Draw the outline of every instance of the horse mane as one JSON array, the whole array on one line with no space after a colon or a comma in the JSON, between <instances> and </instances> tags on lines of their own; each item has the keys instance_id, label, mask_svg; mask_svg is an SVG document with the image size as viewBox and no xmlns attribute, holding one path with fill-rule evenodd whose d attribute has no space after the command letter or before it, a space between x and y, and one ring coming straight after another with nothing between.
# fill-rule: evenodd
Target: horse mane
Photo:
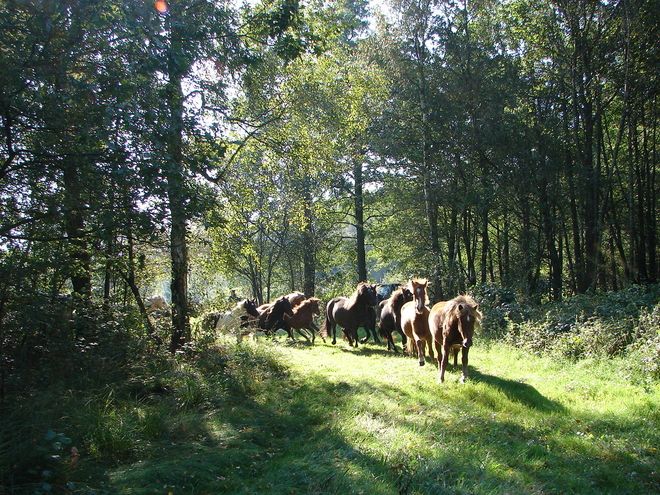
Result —
<instances>
[{"instance_id":1,"label":"horse mane","mask_svg":"<svg viewBox=\"0 0 660 495\"><path fill-rule=\"evenodd\" d=\"M408 288L404 286L400 286L395 290L392 293L388 299L387 299L385 304L390 307L394 307L395 304L404 298L404 291Z\"/></svg>"},{"instance_id":2,"label":"horse mane","mask_svg":"<svg viewBox=\"0 0 660 495\"><path fill-rule=\"evenodd\" d=\"M444 318L449 318L452 320L460 319L463 315L468 314L474 318L476 326L477 325L481 324L482 314L478 309L478 305L472 297L468 295L460 295L449 301L447 301L443 309Z\"/></svg>"},{"instance_id":3,"label":"horse mane","mask_svg":"<svg viewBox=\"0 0 660 495\"><path fill-rule=\"evenodd\" d=\"M314 297L311 297L306 299L293 308L293 309L298 310L316 304L316 305L318 309L318 302L320 301L319 299Z\"/></svg>"},{"instance_id":4,"label":"horse mane","mask_svg":"<svg viewBox=\"0 0 660 495\"><path fill-rule=\"evenodd\" d=\"M358 283L358 285L356 289L349 299L349 304L352 305L356 304L359 297L364 289L368 284L368 283L363 281Z\"/></svg>"}]
</instances>

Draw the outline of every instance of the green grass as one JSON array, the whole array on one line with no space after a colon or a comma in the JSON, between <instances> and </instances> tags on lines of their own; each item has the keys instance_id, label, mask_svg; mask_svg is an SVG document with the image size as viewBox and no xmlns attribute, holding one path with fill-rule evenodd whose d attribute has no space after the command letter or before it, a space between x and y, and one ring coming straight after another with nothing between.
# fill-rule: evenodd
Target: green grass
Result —
<instances>
[{"instance_id":1,"label":"green grass","mask_svg":"<svg viewBox=\"0 0 660 495\"><path fill-rule=\"evenodd\" d=\"M626 372L625 360L561 362L520 352L514 348L477 341L471 352L468 382L459 384L460 372L450 367L444 385L436 384L437 370L433 362L419 368L415 359L387 352L384 346L367 345L351 350L343 340L336 344L289 344L281 340L275 345L265 342L218 346L136 367L131 383L120 383L82 398L70 393L57 407L57 417L33 416L32 421L70 436L82 455L75 469L62 454L57 478L44 490L44 475L38 473L31 482L17 480L4 492L49 493L193 494L248 493L293 494L648 494L660 492L659 440L660 396L656 386L643 386Z\"/></svg>"}]
</instances>

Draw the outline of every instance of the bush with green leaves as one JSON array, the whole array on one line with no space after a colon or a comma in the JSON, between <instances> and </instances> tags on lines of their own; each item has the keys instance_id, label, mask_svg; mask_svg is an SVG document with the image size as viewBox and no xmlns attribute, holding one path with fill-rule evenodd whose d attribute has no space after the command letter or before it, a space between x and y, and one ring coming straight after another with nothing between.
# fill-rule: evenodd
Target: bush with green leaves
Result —
<instances>
[{"instance_id":1,"label":"bush with green leaves","mask_svg":"<svg viewBox=\"0 0 660 495\"><path fill-rule=\"evenodd\" d=\"M633 286L623 291L589 295L580 295L546 306L543 315L508 324L505 340L510 344L533 353L541 353L568 359L597 358L608 358L622 355L640 347L640 342L651 341L651 345L645 344L640 348L650 348L657 335L658 321L651 315L655 314L659 297L658 286Z\"/></svg>"}]
</instances>

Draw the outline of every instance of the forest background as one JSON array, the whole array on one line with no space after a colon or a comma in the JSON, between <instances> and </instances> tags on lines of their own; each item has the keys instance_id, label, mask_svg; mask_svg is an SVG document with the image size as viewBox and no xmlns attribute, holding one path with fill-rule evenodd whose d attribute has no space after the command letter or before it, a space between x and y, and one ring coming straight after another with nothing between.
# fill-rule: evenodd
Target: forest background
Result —
<instances>
[{"instance_id":1,"label":"forest background","mask_svg":"<svg viewBox=\"0 0 660 495\"><path fill-rule=\"evenodd\" d=\"M513 400L485 407L482 419L500 429L494 414L508 408L524 423L537 423L536 406L529 417L518 413L532 388L505 373L517 368L501 361L511 355L559 360L560 364L534 383L542 389L568 368L561 359L584 360L582 376L603 376L612 382L586 387L594 391L633 383L636 398L651 396L660 376L660 306L657 181L660 108L660 2L641 0L535 0L395 1L374 5L362 0L268 0L246 4L207 0L0 0L0 414L0 489L10 493L86 492L56 472L77 472L78 450L61 455L65 432L74 431L94 469L143 461L151 446L173 445L182 437L190 448L207 413L230 417L248 433L247 416L265 421L263 443L278 429L255 403L283 404L293 389L280 386L286 365L259 347L218 348L197 324L206 312L230 309L230 289L263 303L296 289L323 300L351 294L359 280L398 284L412 277L429 278L432 303L469 290L479 301L485 317L478 338L484 354L474 383L463 388L470 397L510 395ZM657 407L594 392L594 404L629 404L636 421L594 421L594 433L611 424L612 439L624 432L639 436L625 456L631 479L657 493L657 450L648 439L657 429ZM383 349L367 348L368 364L341 350L340 346L286 346L302 371L315 369L300 357L307 354L336 365L338 355L366 367L390 359ZM552 457L548 483L586 479L573 466L602 466L602 454ZM335 386L318 377L299 396L319 423L336 420L325 412ZM408 438L401 435L402 462L382 463L383 477L410 474ZM552 414L546 429L570 432L587 419L566 414ZM148 299L159 292L170 302L169 312L149 312ZM447 387L456 407L473 407L461 391ZM524 434L510 438L520 452L534 443ZM565 376L557 387L573 393L578 377ZM479 453L489 457L494 442L484 433ZM154 487L171 467L155 463ZM454 438L464 450L471 441L459 427ZM435 405L438 393L423 385L424 399ZM612 473L624 472L618 454L612 456ZM445 479L446 458L438 457L438 479ZM408 413L416 398L391 411ZM620 477L612 476L611 492L621 489ZM602 357L609 371L593 373ZM292 420L290 432L309 432ZM519 459L503 446L502 459ZM481 468L467 475L481 483ZM227 461L215 445L212 458ZM298 403L286 405L294 419Z\"/></svg>"},{"instance_id":2,"label":"forest background","mask_svg":"<svg viewBox=\"0 0 660 495\"><path fill-rule=\"evenodd\" d=\"M294 289L325 299L350 293L357 281L402 282L415 275L430 278L434 301L471 289L541 303L576 295L658 282L658 99L660 3L641 1L397 1L387 5L386 15L364 1L308 2L290 0L239 5L202 0L161 2L35 1L3 0L0 4L0 160L0 325L4 352L30 348L41 339L74 339L100 324L138 326L158 338L143 301L155 292L165 292L172 308L167 334L171 351L191 340L191 318L207 309L226 309L229 287L262 302ZM13 367L11 355L2 370Z\"/></svg>"}]
</instances>

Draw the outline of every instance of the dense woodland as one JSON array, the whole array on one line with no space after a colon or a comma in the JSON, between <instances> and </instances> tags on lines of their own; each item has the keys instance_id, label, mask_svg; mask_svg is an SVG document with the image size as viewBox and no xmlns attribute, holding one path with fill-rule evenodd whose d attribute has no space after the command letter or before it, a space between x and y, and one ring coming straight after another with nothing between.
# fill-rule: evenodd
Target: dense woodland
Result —
<instances>
[{"instance_id":1,"label":"dense woodland","mask_svg":"<svg viewBox=\"0 0 660 495\"><path fill-rule=\"evenodd\" d=\"M71 320L80 338L88 326L137 325L159 339L143 301L165 287L172 308L168 346L175 351L190 339L191 319L200 311L225 302L230 286L262 302L294 289L320 297L348 294L359 280L402 282L415 275L430 278L434 301L480 286L498 286L537 303L658 282L660 252L658 247L660 112L660 2L641 0L411 0L372 5L363 0L280 0L245 4L206 0L137 1L59 0L0 0L0 346L13 350L56 335L71 339Z\"/></svg>"}]
</instances>

